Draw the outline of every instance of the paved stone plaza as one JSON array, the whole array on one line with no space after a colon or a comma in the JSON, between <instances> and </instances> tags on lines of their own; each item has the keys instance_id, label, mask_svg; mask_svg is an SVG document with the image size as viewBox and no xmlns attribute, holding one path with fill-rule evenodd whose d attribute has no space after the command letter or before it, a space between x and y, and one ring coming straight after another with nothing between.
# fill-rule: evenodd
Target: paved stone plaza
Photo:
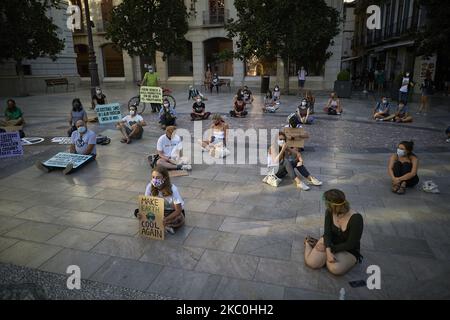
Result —
<instances>
[{"instance_id":1,"label":"paved stone plaza","mask_svg":"<svg viewBox=\"0 0 450 320\"><path fill-rule=\"evenodd\" d=\"M47 292L49 298L94 299L107 298L142 299L174 298L189 299L338 299L341 287L346 289L346 299L450 299L450 145L445 142L444 130L450 123L450 102L444 98L434 97L431 114L416 117L417 103L410 103L416 120L411 124L376 123L370 120L373 97L355 94L353 99L343 99L344 113L341 117L326 116L321 111L327 97L319 93L316 99L316 123L306 128L310 135L303 155L307 169L325 183L302 192L286 179L278 189L261 183L260 164L218 165L195 164L189 176L172 178L186 202L186 224L174 235L167 235L166 241L151 241L138 237L138 224L132 213L137 206L137 196L143 192L151 174L145 156L155 151L157 138L164 132L156 125L157 115L149 113L143 115L148 124L142 140L128 145L120 143L120 133L110 125L89 124L91 128L112 138L111 145L97 147L98 160L74 174L65 176L60 172L42 173L33 166L35 160L44 160L67 147L46 142L26 147L23 159L0 160L0 285L35 283L56 292ZM324 208L322 193L331 187L344 190L352 206L365 217L361 252L365 260L345 276L335 278L325 270L310 270L304 265L303 240L307 234L318 237L323 233ZM15 99L25 113L27 136L52 137L65 135L72 98L80 97L86 109L90 106L89 90L85 88L76 92L50 94ZM414 139L420 163L419 176L422 182L431 179L440 186L441 194L431 194L415 189L401 196L391 193L386 162L400 140ZM284 125L287 115L294 111L298 98L293 96L285 97L278 114L263 114L261 110L262 96L257 94L248 119L227 119L233 128L278 128ZM381 269L381 291L350 287L348 281L367 279L366 267L377 264ZM187 92L180 88L174 94L177 100L178 127L193 130L193 124L190 120L191 102L187 102ZM133 87L117 84L103 88L109 102L125 102L138 91ZM233 93L210 94L206 104L208 111L228 114ZM80 265L84 281L80 292L64 290L67 265ZM82 293L84 287L133 289L133 294L112 295L113 289L96 290L97 294ZM0 99L2 115L6 99Z\"/></svg>"}]
</instances>

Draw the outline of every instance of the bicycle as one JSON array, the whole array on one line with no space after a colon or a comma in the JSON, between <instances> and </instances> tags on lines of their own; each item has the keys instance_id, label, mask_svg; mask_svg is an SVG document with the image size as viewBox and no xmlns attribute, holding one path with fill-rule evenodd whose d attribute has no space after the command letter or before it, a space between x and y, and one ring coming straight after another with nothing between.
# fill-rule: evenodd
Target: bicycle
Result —
<instances>
[{"instance_id":1,"label":"bicycle","mask_svg":"<svg viewBox=\"0 0 450 320\"><path fill-rule=\"evenodd\" d=\"M128 107L132 106L136 106L138 114L142 115L145 111L147 103L141 103L140 99L140 95L139 95L132 97L128 102ZM163 100L167 99L170 103L170 104L175 110L176 106L176 102L175 98L171 95L172 91L170 88L162 88L163 94L163 97L162 95ZM159 112L162 106L158 104L155 109ZM137 86L139 87L142 85L139 83L137 83Z\"/></svg>"}]
</instances>

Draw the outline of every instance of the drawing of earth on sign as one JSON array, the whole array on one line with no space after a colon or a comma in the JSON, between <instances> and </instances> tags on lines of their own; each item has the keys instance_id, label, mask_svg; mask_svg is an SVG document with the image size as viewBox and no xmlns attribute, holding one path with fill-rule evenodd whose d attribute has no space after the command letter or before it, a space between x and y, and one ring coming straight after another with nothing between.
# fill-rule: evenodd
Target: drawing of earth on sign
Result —
<instances>
[{"instance_id":1,"label":"drawing of earth on sign","mask_svg":"<svg viewBox=\"0 0 450 320\"><path fill-rule=\"evenodd\" d=\"M26 137L21 139L22 145L32 145L40 143L44 141L44 138L36 137Z\"/></svg>"},{"instance_id":2,"label":"drawing of earth on sign","mask_svg":"<svg viewBox=\"0 0 450 320\"><path fill-rule=\"evenodd\" d=\"M146 215L147 219L147 220L151 221L151 222L155 220L155 218L156 218L154 213L150 211L148 211Z\"/></svg>"}]
</instances>

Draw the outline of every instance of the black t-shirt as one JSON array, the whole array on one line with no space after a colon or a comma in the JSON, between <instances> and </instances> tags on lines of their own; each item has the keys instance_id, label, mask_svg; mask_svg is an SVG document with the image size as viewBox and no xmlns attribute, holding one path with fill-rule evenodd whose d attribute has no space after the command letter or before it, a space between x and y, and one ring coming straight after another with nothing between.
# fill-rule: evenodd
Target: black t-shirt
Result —
<instances>
[{"instance_id":1,"label":"black t-shirt","mask_svg":"<svg viewBox=\"0 0 450 320\"><path fill-rule=\"evenodd\" d=\"M96 102L96 104L102 105L106 104L105 103L106 96L103 94L102 93L100 97L99 97L96 95L95 94L92 98L92 100Z\"/></svg>"},{"instance_id":2,"label":"black t-shirt","mask_svg":"<svg viewBox=\"0 0 450 320\"><path fill-rule=\"evenodd\" d=\"M203 102L199 105L196 103L194 103L192 107L195 113L200 113L204 112L205 108L205 104Z\"/></svg>"}]
</instances>

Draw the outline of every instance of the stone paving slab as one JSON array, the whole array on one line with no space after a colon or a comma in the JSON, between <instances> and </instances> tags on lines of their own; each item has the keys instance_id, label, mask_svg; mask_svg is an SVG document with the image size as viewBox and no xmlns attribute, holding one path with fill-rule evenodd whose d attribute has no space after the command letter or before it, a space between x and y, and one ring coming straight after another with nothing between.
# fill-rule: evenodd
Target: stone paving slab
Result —
<instances>
[{"instance_id":1,"label":"stone paving slab","mask_svg":"<svg viewBox=\"0 0 450 320\"><path fill-rule=\"evenodd\" d=\"M47 243L55 245L64 246L62 247L88 251L108 235L105 233L75 228L68 228L54 237L47 241Z\"/></svg>"}]
</instances>

